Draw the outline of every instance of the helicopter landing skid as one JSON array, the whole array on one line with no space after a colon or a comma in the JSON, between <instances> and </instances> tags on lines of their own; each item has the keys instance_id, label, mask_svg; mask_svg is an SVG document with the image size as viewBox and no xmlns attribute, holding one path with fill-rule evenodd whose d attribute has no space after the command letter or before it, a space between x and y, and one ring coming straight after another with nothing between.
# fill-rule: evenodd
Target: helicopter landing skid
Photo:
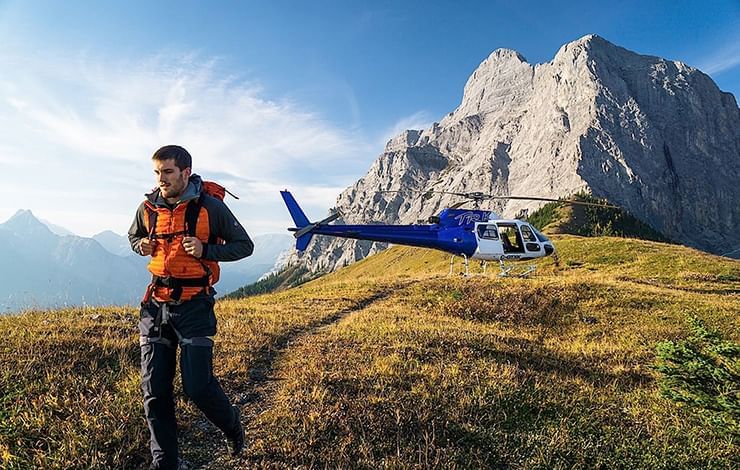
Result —
<instances>
[{"instance_id":1,"label":"helicopter landing skid","mask_svg":"<svg viewBox=\"0 0 740 470\"><path fill-rule=\"evenodd\" d=\"M537 265L518 266L516 265L506 265L503 260L499 260L500 266L500 271L498 275L500 277L527 277L536 270ZM463 257L465 270L462 275L467 278L471 276L469 269L469 258L464 254L460 254ZM449 275L453 275L454 271L454 263L455 255L452 255L450 261L450 268ZM487 262L485 261L481 261L482 274L486 275Z\"/></svg>"},{"instance_id":2,"label":"helicopter landing skid","mask_svg":"<svg viewBox=\"0 0 740 470\"><path fill-rule=\"evenodd\" d=\"M465 254L461 254L464 260L465 271L462 273L466 278L470 276L469 271L469 262L468 258ZM453 275L454 265L454 261L455 255L451 255L450 266L450 270L449 275Z\"/></svg>"},{"instance_id":3,"label":"helicopter landing skid","mask_svg":"<svg viewBox=\"0 0 740 470\"><path fill-rule=\"evenodd\" d=\"M504 261L500 259L500 268L499 277L527 277L536 270L537 265L529 265L524 267L520 267L513 265L505 265Z\"/></svg>"}]
</instances>

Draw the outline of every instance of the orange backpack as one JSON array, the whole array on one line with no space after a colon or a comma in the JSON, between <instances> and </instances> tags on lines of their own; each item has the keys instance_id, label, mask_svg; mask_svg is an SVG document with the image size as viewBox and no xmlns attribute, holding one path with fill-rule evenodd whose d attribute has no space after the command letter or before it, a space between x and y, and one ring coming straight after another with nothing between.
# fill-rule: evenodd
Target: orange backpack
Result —
<instances>
[{"instance_id":1,"label":"orange backpack","mask_svg":"<svg viewBox=\"0 0 740 470\"><path fill-rule=\"evenodd\" d=\"M236 199L240 199L238 197L219 184L212 181L202 181L202 189L203 193L210 195L222 201L224 200L226 192L227 193Z\"/></svg>"}]
</instances>

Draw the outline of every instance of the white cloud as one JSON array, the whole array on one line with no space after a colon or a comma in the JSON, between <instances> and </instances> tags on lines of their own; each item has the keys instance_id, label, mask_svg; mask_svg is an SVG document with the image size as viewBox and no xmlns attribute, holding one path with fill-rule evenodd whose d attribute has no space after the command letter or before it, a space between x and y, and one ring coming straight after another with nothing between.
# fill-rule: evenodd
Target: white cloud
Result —
<instances>
[{"instance_id":1,"label":"white cloud","mask_svg":"<svg viewBox=\"0 0 740 470\"><path fill-rule=\"evenodd\" d=\"M139 62L110 62L81 55L71 59L0 57L0 163L10 184L0 188L7 209L30 208L55 223L87 236L108 228L120 233L126 230L143 192L155 184L148 157L161 145L175 143L185 146L194 157L194 171L233 184L230 189L244 198L229 205L248 228L252 219L255 227L287 227L290 222L279 195L279 189L293 189L309 210L325 214L342 190L362 175L378 150L355 131L334 126L318 114L288 100L267 98L260 84L228 74L218 59L202 60L196 55L182 55L174 59L161 55Z\"/></svg>"},{"instance_id":2,"label":"white cloud","mask_svg":"<svg viewBox=\"0 0 740 470\"><path fill-rule=\"evenodd\" d=\"M733 49L724 50L721 54L717 54L705 60L698 68L708 74L718 74L722 72L733 68L740 64L740 46Z\"/></svg>"},{"instance_id":3,"label":"white cloud","mask_svg":"<svg viewBox=\"0 0 740 470\"><path fill-rule=\"evenodd\" d=\"M734 68L740 64L740 32L736 31L734 35L731 35L725 45L720 47L699 61L697 68L708 74L718 74L730 69Z\"/></svg>"}]
</instances>

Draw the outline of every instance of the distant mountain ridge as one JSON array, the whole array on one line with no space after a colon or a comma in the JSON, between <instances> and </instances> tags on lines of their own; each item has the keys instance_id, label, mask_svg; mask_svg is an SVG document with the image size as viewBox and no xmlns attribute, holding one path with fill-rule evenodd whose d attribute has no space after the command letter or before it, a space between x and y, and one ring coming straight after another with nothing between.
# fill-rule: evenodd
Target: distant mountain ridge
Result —
<instances>
[{"instance_id":1,"label":"distant mountain ridge","mask_svg":"<svg viewBox=\"0 0 740 470\"><path fill-rule=\"evenodd\" d=\"M257 280L267 273L273 271L282 262L281 257L292 248L294 238L289 234L269 234L252 237L255 245L253 255L245 259L231 263L221 263L221 279L216 287L219 295L225 295Z\"/></svg>"},{"instance_id":2,"label":"distant mountain ridge","mask_svg":"<svg viewBox=\"0 0 740 470\"><path fill-rule=\"evenodd\" d=\"M127 237L118 234L110 230L106 230L92 236L92 238L102 245L107 250L112 253L122 257L131 256L135 256L132 250Z\"/></svg>"},{"instance_id":3,"label":"distant mountain ridge","mask_svg":"<svg viewBox=\"0 0 740 470\"><path fill-rule=\"evenodd\" d=\"M127 238L110 231L104 231L90 238L73 235L58 235L27 210L20 210L0 226L0 314L25 309L80 305L137 304L151 278L146 268L148 259L132 252ZM251 257L232 263L222 263L221 281L215 286L219 294L225 294L254 281L273 268L280 254L290 247L292 237L287 234L254 236L255 252Z\"/></svg>"},{"instance_id":4,"label":"distant mountain ridge","mask_svg":"<svg viewBox=\"0 0 740 470\"><path fill-rule=\"evenodd\" d=\"M0 257L3 261L0 271L0 313L27 308L42 308L71 305L130 304L139 299L148 281L142 260L134 257L123 258L109 252L95 240L71 235L61 236L55 234L29 211L21 210L0 226Z\"/></svg>"},{"instance_id":5,"label":"distant mountain ridge","mask_svg":"<svg viewBox=\"0 0 740 470\"><path fill-rule=\"evenodd\" d=\"M593 34L562 46L551 62L531 66L516 50L498 49L482 62L465 84L461 105L427 130L407 130L390 140L367 174L339 195L335 206L344 216L335 223L416 223L459 201L453 196L436 194L429 198L419 197L419 191L439 190L459 192L479 191L496 195L524 195L556 198L584 192L616 203L672 240L720 255L740 247L740 112L733 94L722 92L706 74L683 63L631 52ZM294 256L291 262L300 262L312 271L331 271L385 248L382 244L317 236L303 256ZM534 211L542 202L511 201L490 203L488 207L505 216L514 216L522 207Z\"/></svg>"}]
</instances>

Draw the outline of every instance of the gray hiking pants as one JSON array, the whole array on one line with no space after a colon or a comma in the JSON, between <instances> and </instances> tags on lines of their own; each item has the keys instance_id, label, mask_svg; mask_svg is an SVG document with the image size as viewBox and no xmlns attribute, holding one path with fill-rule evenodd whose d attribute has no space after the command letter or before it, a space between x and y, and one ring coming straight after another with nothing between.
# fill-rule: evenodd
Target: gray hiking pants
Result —
<instances>
[{"instance_id":1,"label":"gray hiking pants","mask_svg":"<svg viewBox=\"0 0 740 470\"><path fill-rule=\"evenodd\" d=\"M144 397L144 409L151 436L150 445L153 460L151 468L177 468L178 458L177 429L173 391L173 380L175 375L177 346L180 346L180 370L184 392L214 425L228 436L233 435L237 427L235 413L227 397L212 372L213 337L216 332L216 320L213 308L215 300L211 297L201 297L175 305L168 305L168 319L163 322L161 306L152 301L142 306L139 326L141 351L141 385Z\"/></svg>"}]
</instances>

